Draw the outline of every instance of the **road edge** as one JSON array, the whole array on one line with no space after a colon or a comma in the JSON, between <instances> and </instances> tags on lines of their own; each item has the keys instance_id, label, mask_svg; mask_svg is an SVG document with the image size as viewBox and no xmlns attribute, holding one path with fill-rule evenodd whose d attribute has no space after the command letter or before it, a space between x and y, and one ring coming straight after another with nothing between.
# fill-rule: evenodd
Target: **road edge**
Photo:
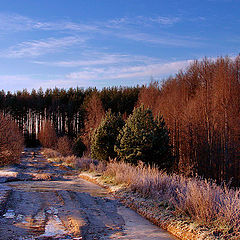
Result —
<instances>
[{"instance_id":1,"label":"road edge","mask_svg":"<svg viewBox=\"0 0 240 240\"><path fill-rule=\"evenodd\" d=\"M160 227L181 240L213 240L217 238L206 229L201 227L197 228L193 222L184 220L176 217L169 211L163 208L157 207L153 200L140 197L136 194L130 191L127 191L120 186L115 186L104 182L100 179L101 175L94 175L94 173L84 172L79 174L79 177L83 179L94 183L109 190L109 192L113 194L115 198L119 199L124 205L132 209L151 222L159 227Z\"/></svg>"}]
</instances>

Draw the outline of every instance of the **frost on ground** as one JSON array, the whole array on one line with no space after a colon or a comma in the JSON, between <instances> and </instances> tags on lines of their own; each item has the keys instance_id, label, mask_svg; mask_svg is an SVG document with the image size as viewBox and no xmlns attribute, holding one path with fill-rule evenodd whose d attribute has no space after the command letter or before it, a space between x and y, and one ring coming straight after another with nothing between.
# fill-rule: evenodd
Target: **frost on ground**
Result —
<instances>
[{"instance_id":1,"label":"frost on ground","mask_svg":"<svg viewBox=\"0 0 240 240\"><path fill-rule=\"evenodd\" d=\"M0 232L1 240L30 240L34 239L38 240L55 239L61 240L68 239L76 240L83 239L88 240L131 239L148 240L175 239L159 228L150 223L131 210L126 208L110 195L106 189L79 178L77 172L67 169L62 169L56 164L49 163L42 155L27 151L22 158L19 166L15 169L21 176L1 184L12 190L0 216ZM46 174L52 177L36 181L27 177L33 174Z\"/></svg>"}]
</instances>

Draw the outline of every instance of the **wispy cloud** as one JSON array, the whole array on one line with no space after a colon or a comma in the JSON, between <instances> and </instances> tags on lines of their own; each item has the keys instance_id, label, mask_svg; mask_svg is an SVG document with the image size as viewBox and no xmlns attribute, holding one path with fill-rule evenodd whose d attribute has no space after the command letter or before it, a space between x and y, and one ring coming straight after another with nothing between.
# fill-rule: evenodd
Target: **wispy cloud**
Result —
<instances>
[{"instance_id":1,"label":"wispy cloud","mask_svg":"<svg viewBox=\"0 0 240 240\"><path fill-rule=\"evenodd\" d=\"M42 40L38 40L30 41L23 42L15 46L11 47L5 51L0 54L2 56L10 58L35 57L49 53L53 53L58 51L62 51L63 49L73 45L76 44L82 44L84 43L86 39L85 38L75 37L69 36L71 37L55 38L50 38Z\"/></svg>"},{"instance_id":2,"label":"wispy cloud","mask_svg":"<svg viewBox=\"0 0 240 240\"><path fill-rule=\"evenodd\" d=\"M181 18L179 17L173 17L159 16L149 17L141 16L138 16L134 17L125 17L109 20L107 26L110 27L116 27L130 25L143 25L148 26L152 24L156 24L160 25L169 26L181 21Z\"/></svg>"},{"instance_id":3,"label":"wispy cloud","mask_svg":"<svg viewBox=\"0 0 240 240\"><path fill-rule=\"evenodd\" d=\"M162 16L146 17L142 16L117 18L102 22L100 21L87 23L75 22L64 20L54 21L56 22L50 21L43 21L34 19L24 16L17 14L4 13L0 13L0 29L6 31L20 31L37 30L35 29L42 30L57 30L55 31L61 30L84 31L100 31L100 29L126 25L143 25L141 24L148 25L154 23L162 25L171 25L176 23L180 21L180 17L170 17Z\"/></svg>"},{"instance_id":4,"label":"wispy cloud","mask_svg":"<svg viewBox=\"0 0 240 240\"><path fill-rule=\"evenodd\" d=\"M0 13L0 29L2 32L17 31L27 31L33 29L35 24L33 20L27 17L16 14L8 14Z\"/></svg>"},{"instance_id":5,"label":"wispy cloud","mask_svg":"<svg viewBox=\"0 0 240 240\"><path fill-rule=\"evenodd\" d=\"M149 20L153 22L165 25L171 25L180 21L181 19L178 17L165 17L160 16L156 17L151 17Z\"/></svg>"},{"instance_id":6,"label":"wispy cloud","mask_svg":"<svg viewBox=\"0 0 240 240\"><path fill-rule=\"evenodd\" d=\"M81 31L93 31L97 29L97 26L91 24L75 23L70 21L66 21L62 20L54 22L36 20L28 17L17 14L12 14L0 13L0 30L8 32L13 31L19 31L40 30L44 30L46 31L51 30L60 31L64 30Z\"/></svg>"},{"instance_id":7,"label":"wispy cloud","mask_svg":"<svg viewBox=\"0 0 240 240\"><path fill-rule=\"evenodd\" d=\"M24 31L28 30L49 31L64 32L73 35L77 35L81 34L86 36L95 40L102 36L116 37L118 38L147 43L162 45L182 47L198 47L204 44L199 39L189 38L183 36L173 35L169 36L168 32L158 31L158 33L153 34L149 34L148 27L152 28L162 26L171 26L181 21L181 17L157 16L147 16L125 17L107 20L102 22L100 21L94 22L76 22L61 20L53 22L49 21L40 21L23 16L14 14L0 14L0 30L7 31ZM23 45L32 45L27 42ZM14 53L13 55L18 55Z\"/></svg>"},{"instance_id":8,"label":"wispy cloud","mask_svg":"<svg viewBox=\"0 0 240 240\"><path fill-rule=\"evenodd\" d=\"M33 88L37 89L42 86L44 89L57 87L61 88L78 87L76 86L83 87L95 87L95 86L99 88L108 86L145 84L150 81L148 80L152 77L159 80L163 77L177 73L181 69L189 65L193 60L187 60L185 61L179 61L164 63L153 63L138 65L129 66L129 64L118 66L111 65L107 66L95 66L83 67L80 71L72 72L66 75L62 74L54 75L36 75L31 74L27 75L0 75L0 89L3 88L6 90L14 88L19 89L27 88L29 91Z\"/></svg>"},{"instance_id":9,"label":"wispy cloud","mask_svg":"<svg viewBox=\"0 0 240 240\"><path fill-rule=\"evenodd\" d=\"M177 72L188 65L193 61L191 60L187 60L183 61L180 61L164 63L157 63L145 65L131 66L127 65L121 66L114 66L94 67L90 67L84 68L80 71L71 73L66 76L66 78L70 79L91 80L95 80L93 79L99 80L124 79L139 78L143 78L148 79L146 78L154 77L159 78L166 75L173 74Z\"/></svg>"},{"instance_id":10,"label":"wispy cloud","mask_svg":"<svg viewBox=\"0 0 240 240\"><path fill-rule=\"evenodd\" d=\"M129 64L147 64L159 61L159 59L145 56L134 55L124 54L110 54L102 52L88 51L84 51L81 56L81 60L65 61L46 62L42 61L34 61L34 63L48 66L67 67L80 67L104 65L119 65L128 63Z\"/></svg>"},{"instance_id":11,"label":"wispy cloud","mask_svg":"<svg viewBox=\"0 0 240 240\"><path fill-rule=\"evenodd\" d=\"M200 41L193 38L188 37L184 37L176 35L163 34L161 36L157 36L152 34L141 33L135 32L127 32L123 33L114 33L120 38L124 38L129 39L135 41L147 43L151 43L161 45L173 46L184 47L188 48L189 47L199 47L204 45L204 43L200 42Z\"/></svg>"}]
</instances>

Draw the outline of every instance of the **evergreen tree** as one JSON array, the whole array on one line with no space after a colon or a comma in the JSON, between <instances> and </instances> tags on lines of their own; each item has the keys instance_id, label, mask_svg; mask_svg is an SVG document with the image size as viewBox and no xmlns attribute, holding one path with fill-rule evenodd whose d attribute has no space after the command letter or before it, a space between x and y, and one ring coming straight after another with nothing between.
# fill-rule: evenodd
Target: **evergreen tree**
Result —
<instances>
[{"instance_id":1,"label":"evergreen tree","mask_svg":"<svg viewBox=\"0 0 240 240\"><path fill-rule=\"evenodd\" d=\"M165 123L162 117L158 117L155 121L152 112L150 109L145 109L143 105L139 107L134 109L133 114L129 116L124 127L123 128L117 138L117 143L115 146L115 150L120 158L125 160L129 162L136 163L140 160L146 163L155 164L162 168L168 169L170 166L172 161L170 152L170 148L168 135L168 131L165 125Z\"/></svg>"},{"instance_id":2,"label":"evergreen tree","mask_svg":"<svg viewBox=\"0 0 240 240\"><path fill-rule=\"evenodd\" d=\"M109 110L106 114L104 119L102 121L99 126L94 132L92 136L91 143L91 153L93 158L100 160L107 160L110 158L114 158L117 156L115 151L114 150L114 146L118 135L121 128L123 127L124 123L120 114L117 115L113 113Z\"/></svg>"},{"instance_id":3,"label":"evergreen tree","mask_svg":"<svg viewBox=\"0 0 240 240\"><path fill-rule=\"evenodd\" d=\"M78 157L82 157L85 150L86 150L86 146L84 144L82 140L82 137L80 136L74 141L73 148L73 153Z\"/></svg>"}]
</instances>

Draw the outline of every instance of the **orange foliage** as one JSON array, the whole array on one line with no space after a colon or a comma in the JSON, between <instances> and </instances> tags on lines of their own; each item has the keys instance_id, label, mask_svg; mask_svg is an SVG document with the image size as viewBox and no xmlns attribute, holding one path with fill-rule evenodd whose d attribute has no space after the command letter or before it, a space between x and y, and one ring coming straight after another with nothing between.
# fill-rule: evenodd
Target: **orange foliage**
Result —
<instances>
[{"instance_id":1,"label":"orange foliage","mask_svg":"<svg viewBox=\"0 0 240 240\"><path fill-rule=\"evenodd\" d=\"M21 152L23 151L24 146L24 142L22 134L21 134L17 125L14 121L7 117L3 116L3 114L0 114L0 165L3 165L15 163L20 159Z\"/></svg>"},{"instance_id":2,"label":"orange foliage","mask_svg":"<svg viewBox=\"0 0 240 240\"><path fill-rule=\"evenodd\" d=\"M41 143L43 147L49 148L53 148L55 147L57 142L57 138L54 126L52 124L48 119L41 127L41 129L38 137L40 142Z\"/></svg>"},{"instance_id":3,"label":"orange foliage","mask_svg":"<svg viewBox=\"0 0 240 240\"><path fill-rule=\"evenodd\" d=\"M159 94L153 94L158 91L158 86L151 85L147 88L144 88L140 95L139 102L152 107L155 114L159 112L162 114L170 131L170 137L173 148L173 153L176 159L176 168L180 172L189 175L197 173L208 178L214 178L220 181L233 179L233 183L236 185L240 184L240 165L239 160L240 144L240 58L239 56L233 60L229 58L219 58L215 61L206 59L192 63L185 71L181 71L173 78L168 79L162 86Z\"/></svg>"},{"instance_id":4,"label":"orange foliage","mask_svg":"<svg viewBox=\"0 0 240 240\"><path fill-rule=\"evenodd\" d=\"M87 115L85 120L84 123L85 127L83 136L82 137L83 143L85 144L86 148L86 153L89 153L90 151L90 141L92 132L98 127L105 113L103 107L101 100L98 95L97 93L93 93L87 103L86 107L86 111Z\"/></svg>"},{"instance_id":5,"label":"orange foliage","mask_svg":"<svg viewBox=\"0 0 240 240\"><path fill-rule=\"evenodd\" d=\"M64 137L60 137L58 140L57 145L57 150L61 155L65 157L73 154L72 150L71 143L70 139L66 136L62 136Z\"/></svg>"}]
</instances>

